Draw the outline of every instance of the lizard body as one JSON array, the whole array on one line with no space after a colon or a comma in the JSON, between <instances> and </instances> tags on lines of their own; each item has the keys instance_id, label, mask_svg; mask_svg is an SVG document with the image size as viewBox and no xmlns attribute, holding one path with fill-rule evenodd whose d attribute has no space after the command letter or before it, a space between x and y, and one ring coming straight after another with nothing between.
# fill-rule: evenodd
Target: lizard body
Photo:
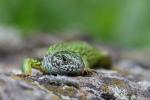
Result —
<instances>
[{"instance_id":1,"label":"lizard body","mask_svg":"<svg viewBox=\"0 0 150 100\"><path fill-rule=\"evenodd\" d=\"M42 61L40 61L30 58L25 59L24 62L22 69L22 71L26 74L31 74L32 72L32 68L38 69L44 73L51 74L55 74L68 75L73 74L78 75L82 74L86 71L90 71L88 70L91 69L98 67L103 68L110 68L111 64L111 62L108 56L108 55L103 52L98 50L90 45L84 42L69 42L67 43L58 43L53 45L48 48L47 52Z\"/></svg>"}]
</instances>

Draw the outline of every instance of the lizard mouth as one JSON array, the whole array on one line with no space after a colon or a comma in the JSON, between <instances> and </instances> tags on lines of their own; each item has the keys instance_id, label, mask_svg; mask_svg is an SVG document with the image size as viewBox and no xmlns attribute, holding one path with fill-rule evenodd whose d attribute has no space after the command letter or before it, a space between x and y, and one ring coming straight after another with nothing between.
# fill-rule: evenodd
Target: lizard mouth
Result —
<instances>
[{"instance_id":1,"label":"lizard mouth","mask_svg":"<svg viewBox=\"0 0 150 100\"><path fill-rule=\"evenodd\" d=\"M50 63L48 61L49 64L44 64L46 65L50 65L51 67L50 72L54 74L79 74L83 72L84 70L85 65L84 64L83 60L81 56L74 52L68 51L57 51L59 52L55 52L53 55L49 56L43 58L48 59L49 59ZM44 62L44 60L42 61ZM48 63L46 62L44 63ZM46 59L45 62L46 60L47 61Z\"/></svg>"}]
</instances>

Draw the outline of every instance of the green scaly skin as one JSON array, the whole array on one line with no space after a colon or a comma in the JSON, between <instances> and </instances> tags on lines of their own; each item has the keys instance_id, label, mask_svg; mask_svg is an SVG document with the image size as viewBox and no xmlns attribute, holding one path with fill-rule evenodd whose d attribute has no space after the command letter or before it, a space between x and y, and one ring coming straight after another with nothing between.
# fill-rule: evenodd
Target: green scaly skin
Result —
<instances>
[{"instance_id":1,"label":"green scaly skin","mask_svg":"<svg viewBox=\"0 0 150 100\"><path fill-rule=\"evenodd\" d=\"M95 48L84 42L71 42L67 43L61 43L55 44L49 47L47 52L42 61L40 61L30 58L25 59L22 68L22 70L24 74L29 74L29 76L32 72L32 68L37 69L44 73L45 74L52 74L71 75L81 75L85 73L85 72L89 72L93 71L90 69L99 68L110 68L111 66L111 61L107 54L102 51L100 51Z\"/></svg>"}]
</instances>

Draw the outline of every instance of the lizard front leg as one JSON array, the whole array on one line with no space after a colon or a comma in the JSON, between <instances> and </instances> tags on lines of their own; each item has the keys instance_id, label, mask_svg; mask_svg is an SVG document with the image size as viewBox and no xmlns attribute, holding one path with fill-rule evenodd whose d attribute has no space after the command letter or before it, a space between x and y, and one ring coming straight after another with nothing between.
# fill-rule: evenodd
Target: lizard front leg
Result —
<instances>
[{"instance_id":1,"label":"lizard front leg","mask_svg":"<svg viewBox=\"0 0 150 100\"><path fill-rule=\"evenodd\" d=\"M21 67L23 74L30 75L32 74L32 68L36 69L40 71L44 71L42 69L42 65L40 61L30 58L26 58L23 62L23 65Z\"/></svg>"}]
</instances>

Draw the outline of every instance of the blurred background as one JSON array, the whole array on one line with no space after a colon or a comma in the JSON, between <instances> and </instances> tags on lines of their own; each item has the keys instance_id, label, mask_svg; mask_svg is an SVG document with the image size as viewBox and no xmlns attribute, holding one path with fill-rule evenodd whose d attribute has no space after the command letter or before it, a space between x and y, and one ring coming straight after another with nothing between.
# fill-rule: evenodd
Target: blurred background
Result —
<instances>
[{"instance_id":1,"label":"blurred background","mask_svg":"<svg viewBox=\"0 0 150 100\"><path fill-rule=\"evenodd\" d=\"M150 5L149 7L150 1L148 0L115 0L111 1L103 0L77 0L73 1L69 0L12 0L0 0L0 15L1 37L4 36L9 39L6 34L10 33L6 30L14 31L22 37L25 37L34 36L40 33L59 34L79 34L83 33L93 38L94 40L124 46L137 48L141 48L150 47L150 11L149 13Z\"/></svg>"},{"instance_id":2,"label":"blurred background","mask_svg":"<svg viewBox=\"0 0 150 100\"><path fill-rule=\"evenodd\" d=\"M150 11L149 0L86 0L0 0L0 66L2 66L2 69L6 68L10 69L10 67L15 66L19 67L23 61L24 58L29 57L42 58L46 51L48 46L57 42L77 40L81 40L86 41L94 45L98 48L103 48L109 52L114 62L125 58L127 60L131 59L147 67L150 65L150 56L148 55L150 50Z\"/></svg>"},{"instance_id":3,"label":"blurred background","mask_svg":"<svg viewBox=\"0 0 150 100\"><path fill-rule=\"evenodd\" d=\"M85 41L89 43L101 51L108 53L108 58L111 58L112 62L113 69L117 69L119 72L129 76L132 80L133 77L129 74L134 75L137 80L150 80L150 41L150 0L0 0L0 73L21 73L21 67L25 58L29 58L42 59L46 52L49 46L58 42L80 40Z\"/></svg>"}]
</instances>

